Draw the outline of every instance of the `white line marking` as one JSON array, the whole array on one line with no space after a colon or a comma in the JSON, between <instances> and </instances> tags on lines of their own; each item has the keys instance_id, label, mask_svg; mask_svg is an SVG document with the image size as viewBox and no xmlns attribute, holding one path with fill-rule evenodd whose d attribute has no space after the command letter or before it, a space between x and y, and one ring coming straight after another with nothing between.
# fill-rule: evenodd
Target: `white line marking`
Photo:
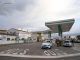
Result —
<instances>
[{"instance_id":1,"label":"white line marking","mask_svg":"<svg viewBox=\"0 0 80 60\"><path fill-rule=\"evenodd\" d=\"M78 47L74 47L71 49L78 51L80 51L80 48Z\"/></svg>"},{"instance_id":2,"label":"white line marking","mask_svg":"<svg viewBox=\"0 0 80 60\"><path fill-rule=\"evenodd\" d=\"M66 55L68 54L64 52L63 54Z\"/></svg>"},{"instance_id":3,"label":"white line marking","mask_svg":"<svg viewBox=\"0 0 80 60\"><path fill-rule=\"evenodd\" d=\"M30 50L28 49L24 49L26 50L20 49L16 48L18 49L10 49L3 51L0 52L2 54L17 54L24 55Z\"/></svg>"},{"instance_id":4,"label":"white line marking","mask_svg":"<svg viewBox=\"0 0 80 60\"><path fill-rule=\"evenodd\" d=\"M60 55L66 55L68 54L58 49L56 49L54 50L58 53L55 54Z\"/></svg>"},{"instance_id":5,"label":"white line marking","mask_svg":"<svg viewBox=\"0 0 80 60\"><path fill-rule=\"evenodd\" d=\"M64 51L60 51L58 52L62 55L64 55L68 53L62 52Z\"/></svg>"},{"instance_id":6,"label":"white line marking","mask_svg":"<svg viewBox=\"0 0 80 60\"><path fill-rule=\"evenodd\" d=\"M28 49L24 49L28 51L30 50Z\"/></svg>"},{"instance_id":7,"label":"white line marking","mask_svg":"<svg viewBox=\"0 0 80 60\"><path fill-rule=\"evenodd\" d=\"M0 53L3 54L4 54L4 51L3 51L1 52Z\"/></svg>"},{"instance_id":8,"label":"white line marking","mask_svg":"<svg viewBox=\"0 0 80 60\"><path fill-rule=\"evenodd\" d=\"M57 54L52 51L48 50L49 53L54 56L55 55Z\"/></svg>"},{"instance_id":9,"label":"white line marking","mask_svg":"<svg viewBox=\"0 0 80 60\"><path fill-rule=\"evenodd\" d=\"M47 52L49 51L44 51L44 53L46 56L50 56L51 55Z\"/></svg>"},{"instance_id":10,"label":"white line marking","mask_svg":"<svg viewBox=\"0 0 80 60\"><path fill-rule=\"evenodd\" d=\"M11 53L15 55L19 53Z\"/></svg>"},{"instance_id":11,"label":"white line marking","mask_svg":"<svg viewBox=\"0 0 80 60\"><path fill-rule=\"evenodd\" d=\"M23 55L23 53L20 53L20 55Z\"/></svg>"},{"instance_id":12,"label":"white line marking","mask_svg":"<svg viewBox=\"0 0 80 60\"><path fill-rule=\"evenodd\" d=\"M58 50L60 49L56 49L54 50Z\"/></svg>"},{"instance_id":13,"label":"white line marking","mask_svg":"<svg viewBox=\"0 0 80 60\"><path fill-rule=\"evenodd\" d=\"M26 54L27 52L28 51L24 50L23 54Z\"/></svg>"}]
</instances>

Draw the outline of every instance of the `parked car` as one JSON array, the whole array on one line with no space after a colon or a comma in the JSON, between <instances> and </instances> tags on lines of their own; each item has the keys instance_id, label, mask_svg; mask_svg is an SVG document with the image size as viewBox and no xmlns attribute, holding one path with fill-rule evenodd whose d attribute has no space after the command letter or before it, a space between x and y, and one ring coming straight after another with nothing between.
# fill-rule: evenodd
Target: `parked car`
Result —
<instances>
[{"instance_id":1,"label":"parked car","mask_svg":"<svg viewBox=\"0 0 80 60\"><path fill-rule=\"evenodd\" d=\"M74 40L74 43L80 43L80 40Z\"/></svg>"},{"instance_id":2,"label":"parked car","mask_svg":"<svg viewBox=\"0 0 80 60\"><path fill-rule=\"evenodd\" d=\"M51 49L52 45L52 42L49 40L47 40L43 42L41 46L42 49L46 48Z\"/></svg>"},{"instance_id":3,"label":"parked car","mask_svg":"<svg viewBox=\"0 0 80 60\"><path fill-rule=\"evenodd\" d=\"M72 47L73 45L71 41L70 40L66 40L63 42L63 46L68 47Z\"/></svg>"}]
</instances>

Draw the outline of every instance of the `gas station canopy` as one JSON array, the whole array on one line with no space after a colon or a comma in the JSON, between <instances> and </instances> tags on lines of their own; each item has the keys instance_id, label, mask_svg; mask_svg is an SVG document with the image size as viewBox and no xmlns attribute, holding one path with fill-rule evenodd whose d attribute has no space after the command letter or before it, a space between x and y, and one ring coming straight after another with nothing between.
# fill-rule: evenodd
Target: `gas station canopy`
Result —
<instances>
[{"instance_id":1,"label":"gas station canopy","mask_svg":"<svg viewBox=\"0 0 80 60\"><path fill-rule=\"evenodd\" d=\"M75 20L73 19L65 19L67 20L63 20L51 22L46 22L45 25L49 28L55 33L58 33L60 29L61 31L62 29L62 33L63 32L69 31L74 23Z\"/></svg>"}]
</instances>

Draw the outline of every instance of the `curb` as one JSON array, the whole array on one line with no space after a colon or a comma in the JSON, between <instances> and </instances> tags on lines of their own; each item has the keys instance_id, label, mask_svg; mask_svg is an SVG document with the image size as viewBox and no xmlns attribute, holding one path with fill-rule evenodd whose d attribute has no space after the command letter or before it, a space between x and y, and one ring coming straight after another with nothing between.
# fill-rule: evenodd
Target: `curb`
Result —
<instances>
[{"instance_id":1,"label":"curb","mask_svg":"<svg viewBox=\"0 0 80 60\"><path fill-rule=\"evenodd\" d=\"M68 57L79 56L80 54L80 53L75 53L77 54L70 54L66 55L54 56L39 56L35 55L37 56L31 55L18 55L6 54L0 54L0 56L4 56L11 57L16 57L29 58L59 58Z\"/></svg>"}]
</instances>

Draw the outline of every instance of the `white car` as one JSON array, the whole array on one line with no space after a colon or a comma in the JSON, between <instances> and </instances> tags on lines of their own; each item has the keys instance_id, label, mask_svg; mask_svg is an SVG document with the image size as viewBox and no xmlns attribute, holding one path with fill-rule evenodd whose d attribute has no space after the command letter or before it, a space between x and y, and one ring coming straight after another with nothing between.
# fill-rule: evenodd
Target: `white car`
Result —
<instances>
[{"instance_id":1,"label":"white car","mask_svg":"<svg viewBox=\"0 0 80 60\"><path fill-rule=\"evenodd\" d=\"M72 47L73 45L71 41L70 40L66 40L63 42L63 46L68 47Z\"/></svg>"},{"instance_id":2,"label":"white car","mask_svg":"<svg viewBox=\"0 0 80 60\"><path fill-rule=\"evenodd\" d=\"M41 46L42 49L47 48L51 49L52 45L52 42L49 40L45 41L44 41Z\"/></svg>"}]
</instances>

